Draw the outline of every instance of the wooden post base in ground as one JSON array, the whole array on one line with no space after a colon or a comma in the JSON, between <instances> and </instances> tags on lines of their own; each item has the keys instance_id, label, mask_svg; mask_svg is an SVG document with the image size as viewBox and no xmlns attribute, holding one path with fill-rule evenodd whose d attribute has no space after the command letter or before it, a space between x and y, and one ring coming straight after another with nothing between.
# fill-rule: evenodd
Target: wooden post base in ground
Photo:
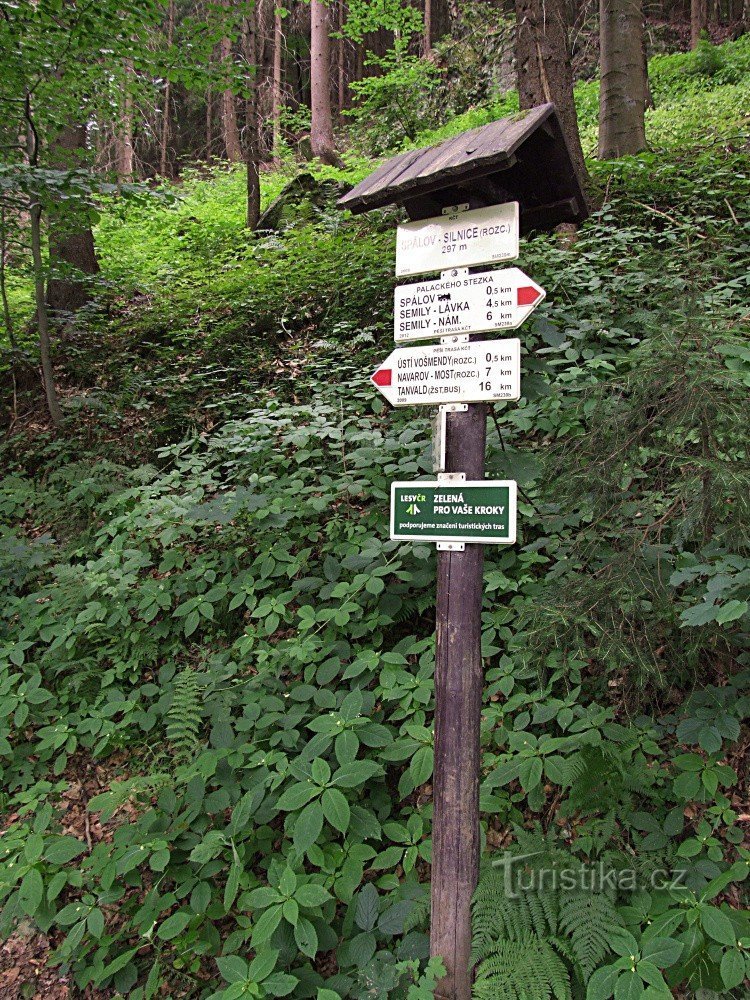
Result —
<instances>
[{"instance_id":1,"label":"wooden post base in ground","mask_svg":"<svg viewBox=\"0 0 750 1000\"><path fill-rule=\"evenodd\" d=\"M431 910L431 954L442 956L448 973L434 991L438 1000L470 1000L472 976L469 966L471 947L470 903L477 882L479 859L479 738L483 676L481 654L481 620L484 546L468 543L463 552L438 552L435 693L435 751ZM471 404L465 413L449 413L447 421L446 472L464 472L468 480L484 479L487 410L485 404Z\"/></svg>"}]
</instances>

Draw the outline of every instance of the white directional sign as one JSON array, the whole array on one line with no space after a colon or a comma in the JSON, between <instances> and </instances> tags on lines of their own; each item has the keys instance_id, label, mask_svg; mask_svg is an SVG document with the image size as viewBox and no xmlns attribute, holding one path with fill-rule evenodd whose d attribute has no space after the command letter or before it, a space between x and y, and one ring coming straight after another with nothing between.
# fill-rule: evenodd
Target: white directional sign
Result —
<instances>
[{"instance_id":1,"label":"white directional sign","mask_svg":"<svg viewBox=\"0 0 750 1000\"><path fill-rule=\"evenodd\" d=\"M516 400L520 398L520 339L515 338L504 340L428 345L394 350L372 375L371 380L393 406L423 405L504 400Z\"/></svg>"},{"instance_id":2,"label":"white directional sign","mask_svg":"<svg viewBox=\"0 0 750 1000\"><path fill-rule=\"evenodd\" d=\"M472 274L447 275L439 279L396 287L394 301L394 338L398 343L455 334L518 328L544 298L546 293L518 267Z\"/></svg>"},{"instance_id":3,"label":"white directional sign","mask_svg":"<svg viewBox=\"0 0 750 1000\"><path fill-rule=\"evenodd\" d=\"M447 269L515 259L518 255L519 229L519 207L517 201L478 209L439 216L400 225L397 231L396 275L400 277Z\"/></svg>"}]
</instances>

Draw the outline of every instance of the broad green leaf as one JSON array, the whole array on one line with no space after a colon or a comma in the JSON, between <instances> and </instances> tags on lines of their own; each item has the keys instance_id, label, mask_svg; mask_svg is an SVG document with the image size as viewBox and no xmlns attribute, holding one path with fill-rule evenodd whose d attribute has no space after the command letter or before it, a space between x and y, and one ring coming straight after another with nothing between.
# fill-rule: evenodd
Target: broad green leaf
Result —
<instances>
[{"instance_id":1,"label":"broad green leaf","mask_svg":"<svg viewBox=\"0 0 750 1000\"><path fill-rule=\"evenodd\" d=\"M433 773L434 761L434 752L432 747L421 747L415 753L410 765L410 770L415 788L423 784L429 780Z\"/></svg>"},{"instance_id":2,"label":"broad green leaf","mask_svg":"<svg viewBox=\"0 0 750 1000\"><path fill-rule=\"evenodd\" d=\"M239 865L233 864L230 869L225 887L223 899L224 911L229 912L235 900L239 887L240 878L242 870Z\"/></svg>"},{"instance_id":3,"label":"broad green leaf","mask_svg":"<svg viewBox=\"0 0 750 1000\"><path fill-rule=\"evenodd\" d=\"M345 833L349 825L350 819L350 807L345 797L342 792L335 788L327 788L323 793L321 801L324 815L326 820L333 826L342 833Z\"/></svg>"},{"instance_id":4,"label":"broad green leaf","mask_svg":"<svg viewBox=\"0 0 750 1000\"><path fill-rule=\"evenodd\" d=\"M206 910L211 900L211 885L207 882L199 882L193 889L190 898L190 907L197 913L204 913Z\"/></svg>"},{"instance_id":5,"label":"broad green leaf","mask_svg":"<svg viewBox=\"0 0 750 1000\"><path fill-rule=\"evenodd\" d=\"M721 960L720 969L721 978L724 984L727 989L733 989L741 984L745 978L745 959L740 951L735 948L730 948L724 952Z\"/></svg>"},{"instance_id":6,"label":"broad green leaf","mask_svg":"<svg viewBox=\"0 0 750 1000\"><path fill-rule=\"evenodd\" d=\"M301 952L311 958L314 958L317 952L318 944L317 934L313 925L308 919L301 916L294 929L294 934L295 940Z\"/></svg>"},{"instance_id":7,"label":"broad green leaf","mask_svg":"<svg viewBox=\"0 0 750 1000\"><path fill-rule=\"evenodd\" d=\"M42 904L44 889L43 879L39 870L35 868L31 868L24 876L19 887L19 904L23 911L29 916L33 916Z\"/></svg>"},{"instance_id":8,"label":"broad green leaf","mask_svg":"<svg viewBox=\"0 0 750 1000\"><path fill-rule=\"evenodd\" d=\"M100 909L94 908L89 912L87 919L87 928L94 938L100 938L104 932L105 924L104 915Z\"/></svg>"},{"instance_id":9,"label":"broad green leaf","mask_svg":"<svg viewBox=\"0 0 750 1000\"><path fill-rule=\"evenodd\" d=\"M613 995L615 983L619 975L620 970L612 966L607 966L595 971L592 975L588 983L586 996L586 1000L609 1000Z\"/></svg>"},{"instance_id":10,"label":"broad green leaf","mask_svg":"<svg viewBox=\"0 0 750 1000\"><path fill-rule=\"evenodd\" d=\"M275 903L280 902L282 898L277 889L267 886L262 886L250 891L248 898L248 904L251 909L263 909Z\"/></svg>"},{"instance_id":11,"label":"broad green leaf","mask_svg":"<svg viewBox=\"0 0 750 1000\"><path fill-rule=\"evenodd\" d=\"M736 935L731 921L728 916L715 907L705 905L700 907L700 924L708 936L721 944L734 946L736 942Z\"/></svg>"},{"instance_id":12,"label":"broad green leaf","mask_svg":"<svg viewBox=\"0 0 750 1000\"><path fill-rule=\"evenodd\" d=\"M281 972L274 972L263 981L263 987L267 995L277 997L289 995L299 982L298 978L292 975Z\"/></svg>"},{"instance_id":13,"label":"broad green leaf","mask_svg":"<svg viewBox=\"0 0 750 1000\"><path fill-rule=\"evenodd\" d=\"M279 883L279 892L284 897L288 897L293 894L297 885L297 877L291 867L286 867L281 876Z\"/></svg>"},{"instance_id":14,"label":"broad green leaf","mask_svg":"<svg viewBox=\"0 0 750 1000\"><path fill-rule=\"evenodd\" d=\"M248 963L236 954L223 957L216 957L216 963L220 973L224 980L230 984L246 980L248 977Z\"/></svg>"},{"instance_id":15,"label":"broad green leaf","mask_svg":"<svg viewBox=\"0 0 750 1000\"><path fill-rule=\"evenodd\" d=\"M256 982L262 982L272 972L276 965L279 954L278 950L270 949L261 949L251 961L246 978L249 978Z\"/></svg>"},{"instance_id":16,"label":"broad green leaf","mask_svg":"<svg viewBox=\"0 0 750 1000\"><path fill-rule=\"evenodd\" d=\"M537 757L533 757L528 759L522 760L519 764L519 778L523 788L527 793L537 787L541 781L543 770L543 764L541 758Z\"/></svg>"},{"instance_id":17,"label":"broad green leaf","mask_svg":"<svg viewBox=\"0 0 750 1000\"><path fill-rule=\"evenodd\" d=\"M313 883L309 883L298 887L295 893L295 898L300 906L308 908L320 906L331 898L330 894L323 886Z\"/></svg>"},{"instance_id":18,"label":"broad green leaf","mask_svg":"<svg viewBox=\"0 0 750 1000\"><path fill-rule=\"evenodd\" d=\"M165 920L159 927L156 935L163 940L171 940L183 932L190 922L191 916L188 912L178 911Z\"/></svg>"},{"instance_id":19,"label":"broad green leaf","mask_svg":"<svg viewBox=\"0 0 750 1000\"><path fill-rule=\"evenodd\" d=\"M294 811L301 808L305 805L313 798L318 795L320 791L319 787L311 782L299 782L287 789L280 797L276 804L277 809L287 812Z\"/></svg>"},{"instance_id":20,"label":"broad green leaf","mask_svg":"<svg viewBox=\"0 0 750 1000\"><path fill-rule=\"evenodd\" d=\"M333 783L341 787L348 788L354 788L364 783L373 777L382 774L382 767L369 760L358 760L346 764L340 767L333 777Z\"/></svg>"},{"instance_id":21,"label":"broad green leaf","mask_svg":"<svg viewBox=\"0 0 750 1000\"><path fill-rule=\"evenodd\" d=\"M357 898L355 917L356 924L364 931L371 931L375 926L378 918L379 910L379 900L377 890L372 883L367 883L360 892Z\"/></svg>"},{"instance_id":22,"label":"broad green leaf","mask_svg":"<svg viewBox=\"0 0 750 1000\"><path fill-rule=\"evenodd\" d=\"M282 917L282 904L275 904L265 910L254 925L251 942L254 948L268 940L281 921Z\"/></svg>"},{"instance_id":23,"label":"broad green leaf","mask_svg":"<svg viewBox=\"0 0 750 1000\"><path fill-rule=\"evenodd\" d=\"M317 840L322 830L324 815L320 800L308 804L300 813L295 824L293 837L295 848L303 855Z\"/></svg>"},{"instance_id":24,"label":"broad green leaf","mask_svg":"<svg viewBox=\"0 0 750 1000\"><path fill-rule=\"evenodd\" d=\"M615 984L614 996L615 1000L639 1000L643 997L645 990L644 984L637 972L629 971L621 972Z\"/></svg>"}]
</instances>

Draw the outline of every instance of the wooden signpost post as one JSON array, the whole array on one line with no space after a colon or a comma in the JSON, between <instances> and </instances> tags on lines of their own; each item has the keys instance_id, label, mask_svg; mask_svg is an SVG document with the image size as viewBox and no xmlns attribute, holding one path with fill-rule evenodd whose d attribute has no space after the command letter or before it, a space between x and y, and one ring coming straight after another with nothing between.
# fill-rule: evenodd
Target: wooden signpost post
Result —
<instances>
[{"instance_id":1,"label":"wooden signpost post","mask_svg":"<svg viewBox=\"0 0 750 1000\"><path fill-rule=\"evenodd\" d=\"M520 340L481 341L481 331L517 328L543 298L545 292L517 268L469 274L468 267L516 258L519 233L531 228L550 229L562 222L580 222L586 215L585 203L553 105L544 105L525 114L473 130L430 149L409 151L387 162L339 201L340 207L360 212L395 202L404 205L413 221L398 228L396 276L443 271L439 279L425 279L396 289L393 330L396 340L441 339L440 344L394 350L370 378L394 406L440 405L433 459L437 481L392 484L391 538L433 540L437 546L436 648L430 950L445 961L446 973L434 992L439 1000L471 1000L471 901L478 877L480 833L479 819L480 727L483 680L481 629L484 545L515 542L516 483L504 481L484 482L487 407L496 401L517 400L520 395Z\"/></svg>"}]
</instances>

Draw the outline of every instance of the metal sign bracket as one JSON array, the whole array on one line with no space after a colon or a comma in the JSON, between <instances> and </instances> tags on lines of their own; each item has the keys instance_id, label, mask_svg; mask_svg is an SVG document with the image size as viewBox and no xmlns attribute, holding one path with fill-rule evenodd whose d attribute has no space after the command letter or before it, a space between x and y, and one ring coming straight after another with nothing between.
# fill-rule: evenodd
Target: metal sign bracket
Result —
<instances>
[{"instance_id":1,"label":"metal sign bracket","mask_svg":"<svg viewBox=\"0 0 750 1000\"><path fill-rule=\"evenodd\" d=\"M432 428L432 464L433 472L440 473L444 472L446 461L447 417L449 413L464 412L468 411L468 403L451 403L442 404L438 407L433 419Z\"/></svg>"},{"instance_id":2,"label":"metal sign bracket","mask_svg":"<svg viewBox=\"0 0 750 1000\"><path fill-rule=\"evenodd\" d=\"M461 335L445 336L439 338L442 345L449 345L463 343L469 343L470 339L470 334L459 334Z\"/></svg>"},{"instance_id":3,"label":"metal sign bracket","mask_svg":"<svg viewBox=\"0 0 750 1000\"><path fill-rule=\"evenodd\" d=\"M452 484L461 483L466 481L466 473L454 472L452 473L439 473L437 476L438 483L445 484ZM436 543L437 551L461 552L465 550L465 542L442 541ZM448 404L448 406L459 406L462 404Z\"/></svg>"},{"instance_id":4,"label":"metal sign bracket","mask_svg":"<svg viewBox=\"0 0 750 1000\"><path fill-rule=\"evenodd\" d=\"M471 203L465 202L457 205L447 206L442 209L442 216L448 216L460 213L469 210L470 204Z\"/></svg>"}]
</instances>

